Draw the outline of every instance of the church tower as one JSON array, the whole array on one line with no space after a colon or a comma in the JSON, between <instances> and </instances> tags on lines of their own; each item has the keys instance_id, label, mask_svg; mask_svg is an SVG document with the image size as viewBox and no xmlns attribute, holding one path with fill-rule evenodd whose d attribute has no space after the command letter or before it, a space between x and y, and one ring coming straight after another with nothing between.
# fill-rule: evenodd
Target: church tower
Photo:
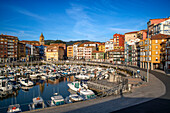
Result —
<instances>
[{"instance_id":1,"label":"church tower","mask_svg":"<svg viewBox=\"0 0 170 113\"><path fill-rule=\"evenodd\" d=\"M40 45L44 45L44 37L42 32L41 35L39 39L39 41Z\"/></svg>"}]
</instances>

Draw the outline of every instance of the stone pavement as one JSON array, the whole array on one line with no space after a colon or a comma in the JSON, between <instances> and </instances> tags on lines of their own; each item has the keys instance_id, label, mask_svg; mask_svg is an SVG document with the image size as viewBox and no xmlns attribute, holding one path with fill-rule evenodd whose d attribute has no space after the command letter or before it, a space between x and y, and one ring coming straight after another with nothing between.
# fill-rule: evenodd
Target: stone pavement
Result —
<instances>
[{"instance_id":1,"label":"stone pavement","mask_svg":"<svg viewBox=\"0 0 170 113\"><path fill-rule=\"evenodd\" d=\"M159 97L165 94L166 90L166 88L164 84L161 81L151 74L150 73L149 82L144 84L138 88L134 88L132 92L133 93L129 93L122 95L124 96L112 96L101 98L91 100L80 102L69 104L67 104L59 106L51 107L43 109L32 111L27 111L25 112L38 113L38 112L45 113L53 113L60 112L79 113L96 113L111 112L119 110L125 108L142 103ZM142 72L141 70L141 75L146 74L146 72Z\"/></svg>"}]
</instances>

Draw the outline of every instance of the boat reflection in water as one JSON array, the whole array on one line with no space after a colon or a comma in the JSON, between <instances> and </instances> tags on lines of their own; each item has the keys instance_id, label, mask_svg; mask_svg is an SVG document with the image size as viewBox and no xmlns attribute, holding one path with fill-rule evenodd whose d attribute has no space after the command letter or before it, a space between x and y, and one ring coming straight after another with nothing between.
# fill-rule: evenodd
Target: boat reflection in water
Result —
<instances>
[{"instance_id":1,"label":"boat reflection in water","mask_svg":"<svg viewBox=\"0 0 170 113\"><path fill-rule=\"evenodd\" d=\"M26 87L28 86L22 86L20 89L16 90L16 98L20 106L20 109L23 111L27 111L31 109L36 109L36 107L41 107L41 108L45 107L45 105L48 100L52 100L54 102L51 102L57 104L61 104L62 106L63 102L62 98L57 97L53 98L52 98L56 92L60 94L63 97L64 101L67 96L68 98L71 93L68 91L69 87L67 85L68 82L74 82L75 80L74 76L68 76L66 77L62 77L58 79L54 79L40 80L33 80L34 84L34 86ZM11 98L12 99L14 99L13 94L13 92L10 96L9 93L5 93L0 91L0 100L1 98L0 105L0 113L5 113L8 111L8 107L10 108L12 108L8 106L11 105ZM40 101L42 99L44 103L44 105L42 104L37 104L33 102L33 98L38 98L36 97L40 97ZM71 103L72 101L69 97L68 104L70 100ZM61 103L60 101L61 98ZM54 90L55 88L55 92ZM29 104L29 108L28 106Z\"/></svg>"}]
</instances>

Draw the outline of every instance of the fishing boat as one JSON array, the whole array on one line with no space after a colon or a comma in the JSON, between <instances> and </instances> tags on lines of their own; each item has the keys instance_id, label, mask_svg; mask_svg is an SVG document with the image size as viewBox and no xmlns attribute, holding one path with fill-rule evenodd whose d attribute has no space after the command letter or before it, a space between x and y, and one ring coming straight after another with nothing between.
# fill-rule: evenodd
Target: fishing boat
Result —
<instances>
[{"instance_id":1,"label":"fishing boat","mask_svg":"<svg viewBox=\"0 0 170 113\"><path fill-rule=\"evenodd\" d=\"M32 103L28 105L30 110L41 109L41 108L45 108L46 106L43 99L41 98L43 97L36 97L34 98L33 99L33 103Z\"/></svg>"},{"instance_id":2,"label":"fishing boat","mask_svg":"<svg viewBox=\"0 0 170 113\"><path fill-rule=\"evenodd\" d=\"M14 104L16 105L10 105L8 108L8 109L7 113L15 113L22 112L20 108L20 105L18 104Z\"/></svg>"},{"instance_id":3,"label":"fishing boat","mask_svg":"<svg viewBox=\"0 0 170 113\"><path fill-rule=\"evenodd\" d=\"M70 89L72 89L72 90L77 92L78 90L84 87L88 88L89 87L85 84L84 83L80 84L81 83L77 81L75 82L69 83L67 84Z\"/></svg>"}]
</instances>

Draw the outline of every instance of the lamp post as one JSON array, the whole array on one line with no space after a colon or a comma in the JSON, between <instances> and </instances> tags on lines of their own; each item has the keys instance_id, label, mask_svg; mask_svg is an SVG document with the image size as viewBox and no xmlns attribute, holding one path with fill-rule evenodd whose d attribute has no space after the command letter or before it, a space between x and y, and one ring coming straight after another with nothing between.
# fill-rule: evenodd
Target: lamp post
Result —
<instances>
[{"instance_id":1,"label":"lamp post","mask_svg":"<svg viewBox=\"0 0 170 113\"><path fill-rule=\"evenodd\" d=\"M147 82L149 82L149 36L148 38L148 45L147 49L148 53L147 62Z\"/></svg>"}]
</instances>

